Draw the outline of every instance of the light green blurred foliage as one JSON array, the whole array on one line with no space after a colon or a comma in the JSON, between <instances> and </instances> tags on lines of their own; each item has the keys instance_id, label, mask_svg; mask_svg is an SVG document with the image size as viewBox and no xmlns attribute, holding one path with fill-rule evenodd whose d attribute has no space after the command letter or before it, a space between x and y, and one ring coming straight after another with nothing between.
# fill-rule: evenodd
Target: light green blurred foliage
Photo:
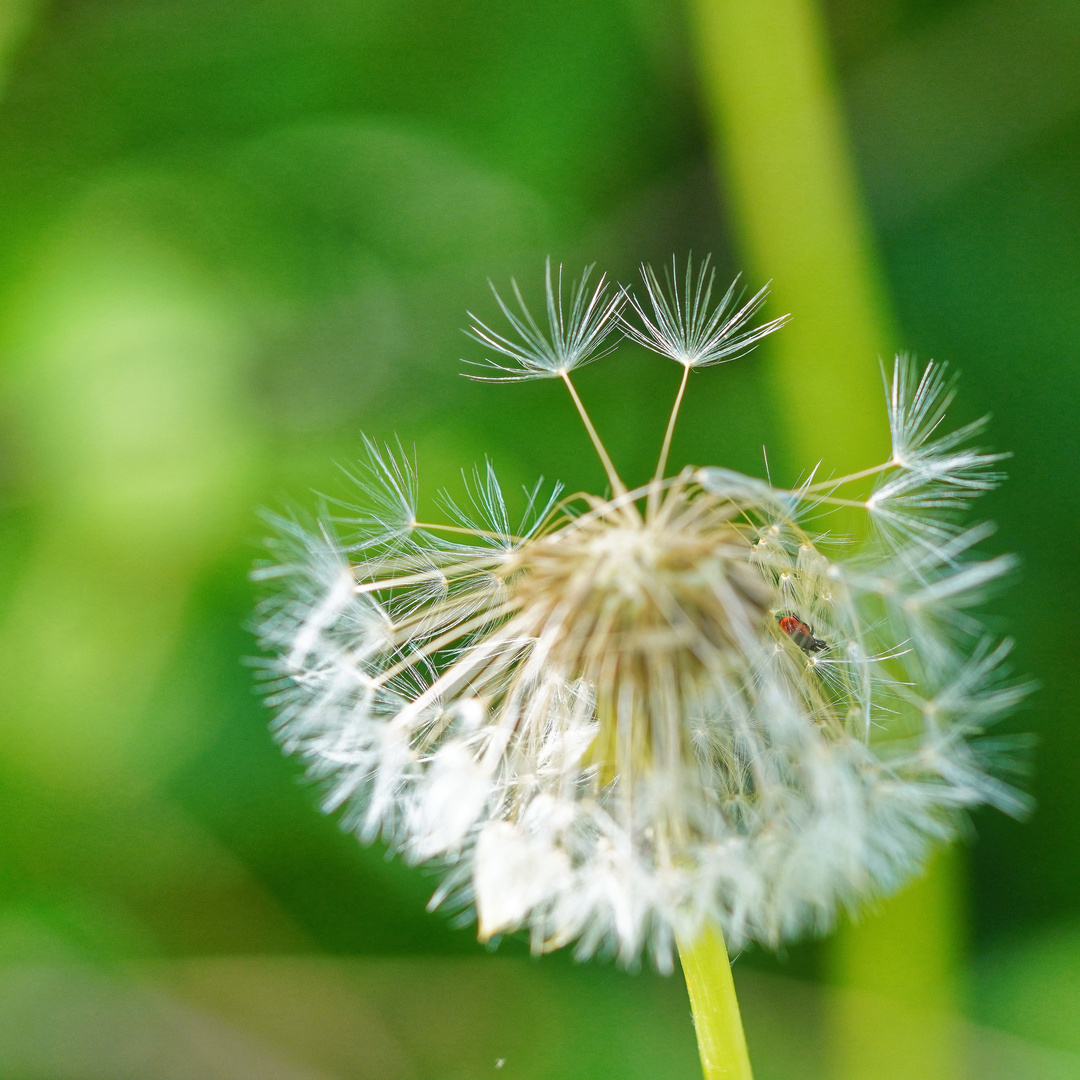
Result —
<instances>
[{"instance_id":1,"label":"light green blurred foliage","mask_svg":"<svg viewBox=\"0 0 1080 1080\"><path fill-rule=\"evenodd\" d=\"M10 750L44 784L118 783L119 776L152 767L143 754L124 745L176 634L190 578L202 563L234 542L244 502L253 496L254 433L238 387L246 342L233 312L168 251L158 250L151 237L111 232L105 222L109 196L91 199L47 251L27 284L12 329L8 388L18 416L24 467L36 501L35 548L8 608L2 633L3 677L9 689L5 719Z\"/></svg>"},{"instance_id":2,"label":"light green blurred foliage","mask_svg":"<svg viewBox=\"0 0 1080 1080\"><path fill-rule=\"evenodd\" d=\"M1030 936L1005 936L981 958L973 973L973 992L978 1020L1013 1034L1046 1046L1080 1055L1080 1031L1076 1022L1076 1007L1080 997L1080 929L1075 922L1053 924Z\"/></svg>"},{"instance_id":3,"label":"light green blurred foliage","mask_svg":"<svg viewBox=\"0 0 1080 1080\"><path fill-rule=\"evenodd\" d=\"M235 1080L314 1080L331 1077L377 1080L516 1078L687 1080L700 1075L680 981L651 974L630 975L594 964L577 968L501 958L331 958L320 956L200 957L102 970L55 955L49 963L9 964L0 970L0 1060L19 1075L177 1079L194 1076ZM789 979L741 970L736 977L759 1080L830 1080L820 1036L831 992ZM1079 1056L953 1017L943 1017L962 1056L964 1074L984 1080L1070 1080L1078 1075ZM925 1022L927 1013L903 1009L890 1020L900 1026ZM877 1002L858 997L852 1002L872 1009Z\"/></svg>"}]
</instances>

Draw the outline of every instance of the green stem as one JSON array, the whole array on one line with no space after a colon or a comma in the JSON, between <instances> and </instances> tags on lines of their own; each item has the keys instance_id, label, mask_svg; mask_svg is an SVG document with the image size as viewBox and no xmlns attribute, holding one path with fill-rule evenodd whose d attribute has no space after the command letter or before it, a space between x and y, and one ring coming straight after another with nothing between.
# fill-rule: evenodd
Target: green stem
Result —
<instances>
[{"instance_id":1,"label":"green stem","mask_svg":"<svg viewBox=\"0 0 1080 1080\"><path fill-rule=\"evenodd\" d=\"M693 943L679 942L679 951L691 1005L705 1080L752 1080L752 1073L728 956L722 932L717 924L708 924Z\"/></svg>"},{"instance_id":2,"label":"green stem","mask_svg":"<svg viewBox=\"0 0 1080 1080\"><path fill-rule=\"evenodd\" d=\"M687 0L696 46L703 104L711 127L727 205L748 269L759 279L772 279L772 300L778 310L793 312L792 322L763 349L791 456L802 467L824 457L824 475L855 470L857 476L888 453L877 358L890 356L893 337L891 318L859 192L818 0ZM962 904L954 861L938 859L923 882L843 932L829 948L832 979L847 991L849 1003L865 1000L859 995L933 1004L943 1012L955 1008ZM954 1050L945 1037L928 1036L924 1028L871 1021L864 1005L857 1004L833 1016L834 1052L843 1078L953 1077ZM855 513L837 522L841 529L855 531Z\"/></svg>"},{"instance_id":3,"label":"green stem","mask_svg":"<svg viewBox=\"0 0 1080 1080\"><path fill-rule=\"evenodd\" d=\"M772 280L770 304L793 315L791 323L769 341L768 366L794 451L801 457L807 447L825 458L826 471L859 469L886 456L887 446L878 358L888 356L893 336L865 213L861 204L818 5L812 0L688 0L694 25L703 98L712 127L720 171L747 267L756 277Z\"/></svg>"},{"instance_id":4,"label":"green stem","mask_svg":"<svg viewBox=\"0 0 1080 1080\"><path fill-rule=\"evenodd\" d=\"M954 1016L959 1012L963 933L960 876L962 866L958 850L951 848L938 853L923 876L854 925L843 919L827 956L828 975L838 990L830 999L830 1018L836 1037L831 1048L832 1068L837 1080L909 1080L957 1080L964 1072Z\"/></svg>"}]
</instances>

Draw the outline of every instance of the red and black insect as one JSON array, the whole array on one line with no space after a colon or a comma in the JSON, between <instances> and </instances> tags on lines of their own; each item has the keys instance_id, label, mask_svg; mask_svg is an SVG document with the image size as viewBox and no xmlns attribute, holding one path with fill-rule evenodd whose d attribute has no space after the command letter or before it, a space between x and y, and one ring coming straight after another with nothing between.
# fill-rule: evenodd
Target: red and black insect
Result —
<instances>
[{"instance_id":1,"label":"red and black insect","mask_svg":"<svg viewBox=\"0 0 1080 1080\"><path fill-rule=\"evenodd\" d=\"M816 637L811 627L797 617L789 613L783 613L776 616L781 629L791 638L794 643L808 655L824 650L829 647L827 642Z\"/></svg>"}]
</instances>

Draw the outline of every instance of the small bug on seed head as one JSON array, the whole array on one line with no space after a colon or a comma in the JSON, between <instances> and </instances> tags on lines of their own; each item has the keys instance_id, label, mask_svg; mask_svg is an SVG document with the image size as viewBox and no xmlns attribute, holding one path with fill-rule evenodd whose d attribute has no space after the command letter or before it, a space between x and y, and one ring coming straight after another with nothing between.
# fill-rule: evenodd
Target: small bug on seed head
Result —
<instances>
[{"instance_id":1,"label":"small bug on seed head","mask_svg":"<svg viewBox=\"0 0 1080 1080\"><path fill-rule=\"evenodd\" d=\"M809 625L790 613L783 613L776 616L782 630L808 655L827 649L829 643L816 637Z\"/></svg>"}]
</instances>

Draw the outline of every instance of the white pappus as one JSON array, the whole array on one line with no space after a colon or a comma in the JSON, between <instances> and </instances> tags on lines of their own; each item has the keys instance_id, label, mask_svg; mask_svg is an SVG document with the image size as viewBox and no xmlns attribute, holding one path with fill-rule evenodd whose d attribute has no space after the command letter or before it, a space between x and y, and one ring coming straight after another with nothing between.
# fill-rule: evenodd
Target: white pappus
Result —
<instances>
[{"instance_id":1,"label":"white pappus","mask_svg":"<svg viewBox=\"0 0 1080 1080\"><path fill-rule=\"evenodd\" d=\"M1012 565L1008 557L981 561L972 550L989 530L957 521L965 502L997 483L1000 456L967 449L980 425L939 432L953 390L942 366L897 360L887 392L893 447L889 461L844 478L809 479L790 491L720 467L687 467L669 476L666 459L689 371L742 353L784 320L746 329L764 294L739 307L731 290L710 306L714 273L687 263L684 289L644 267L645 302L601 280L590 293L582 276L564 313L561 272L546 275L547 328L535 321L514 286L520 313L498 300L511 325L504 335L475 320L473 335L517 366L491 364L492 379L563 379L607 471L611 491L595 496L532 491L524 521L514 529L491 466L470 478L470 508L446 499L444 525L417 520L415 469L406 455L368 443L358 508L307 524L278 518L272 561L256 573L277 583L259 611L278 737L326 786L326 802L365 843L380 837L410 860L439 862L446 872L433 901L475 909L482 939L527 927L537 952L576 942L579 955L613 951L628 964L648 952L662 969L670 968L675 938L690 940L712 919L735 947L752 938L768 944L829 925L838 907L900 886L961 823L964 809L986 802L1019 813L1024 798L987 771L978 735L1024 694L1004 673L1009 645L986 634L971 609ZM681 363L683 375L653 480L632 491L621 481L570 379L572 369L611 350L623 334ZM817 534L813 524L838 505L865 511L873 538L853 549Z\"/></svg>"}]
</instances>

